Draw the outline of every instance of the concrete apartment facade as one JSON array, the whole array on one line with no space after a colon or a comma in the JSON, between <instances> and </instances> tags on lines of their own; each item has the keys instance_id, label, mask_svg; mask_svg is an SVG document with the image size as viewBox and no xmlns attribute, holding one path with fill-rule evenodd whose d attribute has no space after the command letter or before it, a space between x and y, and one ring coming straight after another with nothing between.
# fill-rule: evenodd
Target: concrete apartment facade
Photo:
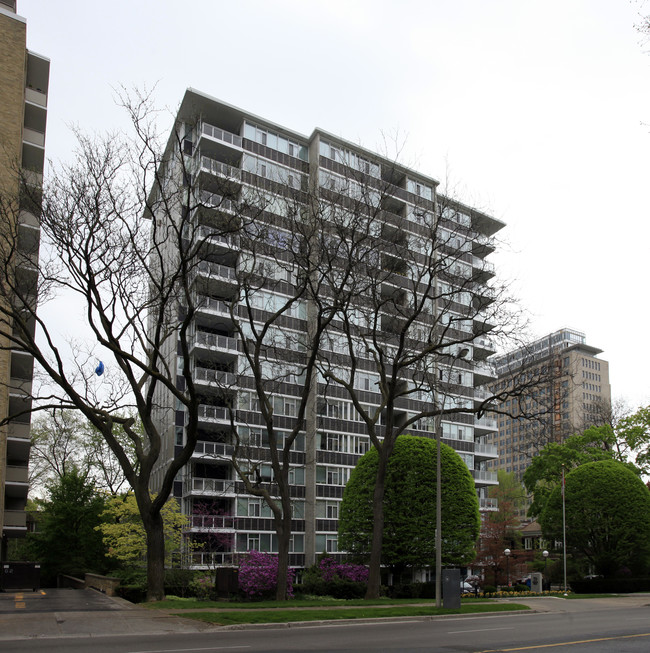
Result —
<instances>
[{"instance_id":1,"label":"concrete apartment facade","mask_svg":"<svg viewBox=\"0 0 650 653\"><path fill-rule=\"evenodd\" d=\"M498 431L489 435L487 440L498 448L499 457L488 462L489 469L514 472L519 479L538 451L549 442L560 442L565 438L594 424L602 423L603 411L611 402L608 362L598 357L602 350L587 344L585 334L565 327L537 340L530 345L494 359L498 379L497 389L507 387L509 381L523 369L533 370L542 380L521 403L518 399L507 400L503 406L514 416L497 415ZM527 409L531 413L546 411L539 419L529 419L524 415Z\"/></svg>"},{"instance_id":2,"label":"concrete apartment facade","mask_svg":"<svg viewBox=\"0 0 650 653\"><path fill-rule=\"evenodd\" d=\"M201 200L194 219L206 229L229 216L231 206L251 194L264 192L268 221L274 221L275 200L291 194L301 200L310 192L337 206L348 205L356 186L349 179L372 188L382 187L382 209L376 231L425 251L427 245L424 228L418 223L417 212L444 213L437 181L318 129L306 136L239 109L190 88L181 103L172 143L180 133L186 171L190 170ZM200 410L200 433L193 457L175 483L174 493L192 522L192 537L206 543L208 534L223 535L217 546L192 552L190 565L197 568L236 564L237 554L253 550L277 551L271 511L260 499L247 494L231 465L232 426L223 395L217 397L217 380L229 376L238 380L229 385L227 402L237 407L234 427L257 461L268 461L268 440L232 319L243 311L258 310L261 317L292 283L291 273L266 266L272 283L260 286L259 302L236 306L235 279L248 255L234 238L213 237L204 264L196 269L196 288L201 297L194 322L193 377L203 394ZM311 412L305 415L305 433L297 438L291 456L292 533L290 563L297 567L309 566L322 551L339 554L337 535L339 508L345 484L359 457L371 448L366 429L346 391L319 378L310 391ZM495 350L486 335L490 328L470 306L472 299L459 296L453 313L468 341L439 368L453 405L474 407L486 397L485 385L495 380L487 359ZM497 427L491 417L478 418L462 411L441 421L442 441L457 450L472 472L483 509L491 507L486 488L496 483L496 474L487 468L487 462L496 457L496 447L485 440ZM499 220L456 202L445 219L466 236L455 261L478 294L495 272L485 259L494 249L493 235L504 226ZM158 427L164 435L162 465L173 455L174 448L184 443L187 415L164 394L159 395ZM278 430L293 428L301 380L299 373L280 384L272 402ZM373 390L379 378L369 353L354 380L366 405L379 406L380 394ZM309 329L309 303L298 304L284 324L294 343ZM399 404L404 415L417 413L432 402L431 396L415 395ZM345 350L332 334L326 352L346 370ZM413 424L408 433L434 438L434 420ZM259 482L271 481L270 465L261 464ZM285 363L277 349L266 362L271 367ZM170 347L167 364L178 370L175 347ZM397 274L385 286L399 286L399 261L392 261ZM382 323L389 332L391 315L381 315ZM200 514L198 507L209 505L213 515ZM154 472L153 491L160 476L160 469ZM453 283L448 280L445 287L453 294Z\"/></svg>"},{"instance_id":3,"label":"concrete apartment facade","mask_svg":"<svg viewBox=\"0 0 650 653\"><path fill-rule=\"evenodd\" d=\"M15 273L18 281L33 290L34 304L36 300L36 285L35 268L30 267L28 257L38 255L39 225L37 217L30 211L20 205L20 176L16 171L21 170L29 183L39 187L42 183L50 60L26 49L26 21L16 13L16 1L0 0L0 144L0 187L5 198L15 198L17 209L17 224L4 226L16 234L21 255ZM30 443L30 417L24 414L0 429L0 531L2 535L2 549L0 559L5 559L8 538L25 536L26 530L26 515L25 510L28 488L28 466ZM4 417L21 412L28 407L33 373L33 360L23 353L11 349L4 341L0 350L0 415Z\"/></svg>"}]
</instances>

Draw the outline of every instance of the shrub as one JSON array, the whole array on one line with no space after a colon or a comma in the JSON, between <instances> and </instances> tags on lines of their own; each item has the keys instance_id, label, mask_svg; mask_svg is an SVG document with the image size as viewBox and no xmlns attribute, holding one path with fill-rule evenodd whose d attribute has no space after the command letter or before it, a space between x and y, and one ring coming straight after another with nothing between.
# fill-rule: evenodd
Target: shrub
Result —
<instances>
[{"instance_id":1,"label":"shrub","mask_svg":"<svg viewBox=\"0 0 650 653\"><path fill-rule=\"evenodd\" d=\"M278 557L270 554L257 551L250 551L240 564L238 579L240 588L247 598L258 600L273 596L277 587L278 564ZM287 596L293 596L293 587L294 571L289 568L287 578Z\"/></svg>"},{"instance_id":2,"label":"shrub","mask_svg":"<svg viewBox=\"0 0 650 653\"><path fill-rule=\"evenodd\" d=\"M189 590L198 600L208 600L212 598L215 589L214 578L212 575L200 574L193 578L193 579L189 584Z\"/></svg>"},{"instance_id":3,"label":"shrub","mask_svg":"<svg viewBox=\"0 0 650 653\"><path fill-rule=\"evenodd\" d=\"M301 589L304 593L320 596L329 596L341 599L347 599L362 598L365 594L369 570L365 566L349 563L341 563L328 556L324 556L318 563L307 569L303 575L303 584Z\"/></svg>"}]
</instances>

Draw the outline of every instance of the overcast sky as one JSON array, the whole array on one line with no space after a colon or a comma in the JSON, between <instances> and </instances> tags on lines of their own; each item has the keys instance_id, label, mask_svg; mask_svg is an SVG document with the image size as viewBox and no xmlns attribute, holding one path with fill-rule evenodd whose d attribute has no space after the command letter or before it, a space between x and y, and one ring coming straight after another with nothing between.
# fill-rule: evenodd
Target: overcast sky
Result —
<instances>
[{"instance_id":1,"label":"overcast sky","mask_svg":"<svg viewBox=\"0 0 650 653\"><path fill-rule=\"evenodd\" d=\"M601 357L609 361L613 396L627 399L632 406L650 403L649 296L647 284L650 255L650 47L634 28L644 7L633 0L344 0L242 0L238 2L215 0L114 0L108 3L83 0L18 0L18 13L27 19L28 48L51 58L51 68L46 151L49 159L67 159L72 147L70 124L88 131L122 128L126 118L113 103L114 88L157 84L157 104L173 112L189 86L307 135L316 127L392 156L399 147L402 162L440 180L450 179L459 198L506 222L504 252L493 257L503 278L510 279L530 316L533 335L540 336L565 326L585 331L588 343L604 350Z\"/></svg>"}]
</instances>

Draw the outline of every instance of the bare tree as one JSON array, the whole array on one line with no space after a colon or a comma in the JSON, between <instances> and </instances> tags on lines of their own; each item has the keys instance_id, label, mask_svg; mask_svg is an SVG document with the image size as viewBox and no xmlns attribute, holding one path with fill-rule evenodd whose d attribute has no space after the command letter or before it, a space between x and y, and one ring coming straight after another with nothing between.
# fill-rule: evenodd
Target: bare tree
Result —
<instances>
[{"instance_id":1,"label":"bare tree","mask_svg":"<svg viewBox=\"0 0 650 653\"><path fill-rule=\"evenodd\" d=\"M100 433L81 418L78 413L70 410L63 410L37 416L31 430L31 444L29 465L30 491L37 490L54 477L61 477L74 466L81 475L92 480L94 486L116 496L126 484L126 479L117 459ZM133 455L130 441L123 441L122 446ZM119 432L114 435L120 439Z\"/></svg>"},{"instance_id":2,"label":"bare tree","mask_svg":"<svg viewBox=\"0 0 650 653\"><path fill-rule=\"evenodd\" d=\"M7 422L33 410L76 410L99 432L112 451L135 494L147 537L148 597L153 600L163 599L164 537L161 511L172 490L174 478L192 455L196 444L199 397L191 373L189 332L196 307L192 284L205 240L192 233L189 214L202 201L184 165L182 134L175 129L165 148L156 130L156 117L148 96L139 94L133 99L125 96L122 102L132 121L133 137L117 134L92 138L76 132L78 146L74 163L54 167L41 197L23 178L20 197L2 196L0 203L0 295L0 332L2 348L24 351L33 357L45 382L37 389L25 388L25 405L7 418ZM166 451L156 413L165 394L187 409L186 441L176 450ZM80 305L79 315L69 315L72 330L78 320L81 346L68 344L35 310L35 295L41 304L60 301L60 313ZM16 216L26 206L40 217L41 260L36 241L31 251L19 244ZM178 351L179 366L170 366L169 350ZM149 489L155 473L158 493L152 496ZM221 233L227 233L230 226L220 226ZM168 256L171 242L176 256Z\"/></svg>"},{"instance_id":3,"label":"bare tree","mask_svg":"<svg viewBox=\"0 0 650 653\"><path fill-rule=\"evenodd\" d=\"M405 432L432 437L441 435L442 420L452 418L470 425L487 411L507 412L496 401L521 397L540 381L539 374L518 374L507 387L497 390L484 387L477 402L474 388L482 374L486 382L493 379L483 358L495 347L485 340L517 342L523 323L506 284L493 281L493 268L483 259L493 246L487 234L496 226L489 216L413 182L404 183L409 172L403 168L369 163L361 168L354 156L343 153L333 169L330 182L320 189L319 199L328 215L330 247L336 246L339 264L324 274L335 281L329 285L336 298L337 315L328 328L321 353L319 364L324 386L319 394L334 397L348 396L380 457L373 499L373 526L367 598L375 598L379 594L385 472L397 436ZM336 277L347 271L347 284L341 285Z\"/></svg>"}]
</instances>

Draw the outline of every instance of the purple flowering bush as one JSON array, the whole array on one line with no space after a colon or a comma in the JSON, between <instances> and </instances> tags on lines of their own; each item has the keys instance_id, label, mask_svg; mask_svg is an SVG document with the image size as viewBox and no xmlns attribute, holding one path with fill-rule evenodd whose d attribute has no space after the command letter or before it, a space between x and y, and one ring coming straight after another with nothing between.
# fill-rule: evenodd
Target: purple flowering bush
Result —
<instances>
[{"instance_id":1,"label":"purple flowering bush","mask_svg":"<svg viewBox=\"0 0 650 653\"><path fill-rule=\"evenodd\" d=\"M277 586L278 566L278 559L277 555L251 550L240 563L238 578L240 588L247 598L260 600L274 595ZM287 579L287 595L292 598L293 592L294 570L289 568Z\"/></svg>"},{"instance_id":2,"label":"purple flowering bush","mask_svg":"<svg viewBox=\"0 0 650 653\"><path fill-rule=\"evenodd\" d=\"M323 556L317 563L304 572L302 589L303 593L345 599L362 598L365 594L369 572L366 566L349 563L339 562L329 556Z\"/></svg>"},{"instance_id":3,"label":"purple flowering bush","mask_svg":"<svg viewBox=\"0 0 650 653\"><path fill-rule=\"evenodd\" d=\"M322 579L327 582L331 581L337 578L342 580L346 580L356 582L367 583L369 574L368 568L364 566L350 563L342 563L338 562L333 558L325 557L320 560L319 565Z\"/></svg>"}]
</instances>

